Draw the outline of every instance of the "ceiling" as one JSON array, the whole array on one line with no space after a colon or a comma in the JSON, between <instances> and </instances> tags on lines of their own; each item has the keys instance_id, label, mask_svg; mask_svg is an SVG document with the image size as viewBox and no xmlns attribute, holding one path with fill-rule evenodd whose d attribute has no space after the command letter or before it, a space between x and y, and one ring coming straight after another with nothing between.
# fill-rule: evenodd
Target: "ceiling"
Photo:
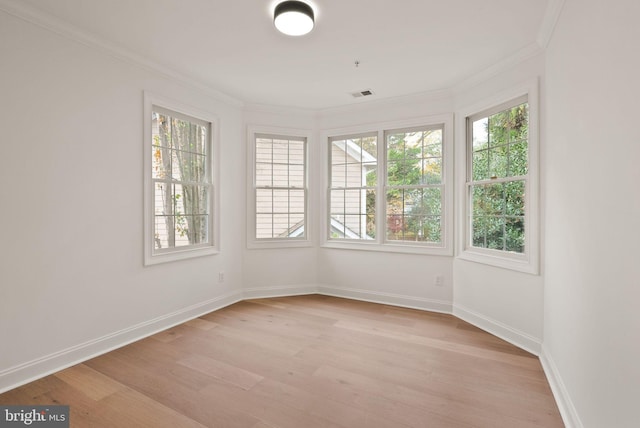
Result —
<instances>
[{"instance_id":1,"label":"ceiling","mask_svg":"<svg viewBox=\"0 0 640 428\"><path fill-rule=\"evenodd\" d=\"M451 88L535 44L541 30L549 0L307 0L316 11L316 27L309 35L291 38L277 32L271 22L276 0L114 0L102 1L70 0L22 0L22 5L65 25L75 33L100 42L141 60L228 95L244 103L319 109ZM371 88L373 96L355 99L350 93Z\"/></svg>"}]
</instances>

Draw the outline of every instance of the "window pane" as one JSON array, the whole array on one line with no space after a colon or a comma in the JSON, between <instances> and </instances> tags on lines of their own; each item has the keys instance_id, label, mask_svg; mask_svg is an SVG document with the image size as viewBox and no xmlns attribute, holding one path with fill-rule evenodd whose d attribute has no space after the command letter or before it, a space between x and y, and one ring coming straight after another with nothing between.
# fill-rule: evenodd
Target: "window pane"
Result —
<instances>
[{"instance_id":1,"label":"window pane","mask_svg":"<svg viewBox=\"0 0 640 428\"><path fill-rule=\"evenodd\" d=\"M509 182L504 184L505 208L505 214L509 216L523 216L525 212L525 181L517 181Z\"/></svg>"},{"instance_id":2,"label":"window pane","mask_svg":"<svg viewBox=\"0 0 640 428\"><path fill-rule=\"evenodd\" d=\"M164 214L169 215L173 214L173 185L166 183L155 183L154 190L155 188L154 197L154 212L156 215L160 215Z\"/></svg>"},{"instance_id":3,"label":"window pane","mask_svg":"<svg viewBox=\"0 0 640 428\"><path fill-rule=\"evenodd\" d=\"M375 235L375 191L366 187L377 187L376 136L354 136L340 140L331 140L331 174L330 205L331 221L329 227L329 234L330 238L349 239L368 239ZM340 188L348 188L341 191Z\"/></svg>"},{"instance_id":4,"label":"window pane","mask_svg":"<svg viewBox=\"0 0 640 428\"><path fill-rule=\"evenodd\" d=\"M472 224L472 245L477 247L519 252L524 251L524 190L526 184L524 180L509 182L471 186L473 219Z\"/></svg>"},{"instance_id":5,"label":"window pane","mask_svg":"<svg viewBox=\"0 0 640 428\"><path fill-rule=\"evenodd\" d=\"M441 183L442 179L442 158L428 158L423 161L422 173L423 175L421 184L437 184Z\"/></svg>"},{"instance_id":6,"label":"window pane","mask_svg":"<svg viewBox=\"0 0 640 428\"><path fill-rule=\"evenodd\" d=\"M375 190L367 190L366 195L366 233L367 237L372 238L376 238L376 221L375 217L376 209L375 211L376 198L376 194Z\"/></svg>"},{"instance_id":7,"label":"window pane","mask_svg":"<svg viewBox=\"0 0 640 428\"><path fill-rule=\"evenodd\" d=\"M289 213L289 190L273 190L273 213Z\"/></svg>"},{"instance_id":8,"label":"window pane","mask_svg":"<svg viewBox=\"0 0 640 428\"><path fill-rule=\"evenodd\" d=\"M346 187L366 187L366 177L364 173L365 171L361 163L351 163L346 165Z\"/></svg>"},{"instance_id":9,"label":"window pane","mask_svg":"<svg viewBox=\"0 0 640 428\"><path fill-rule=\"evenodd\" d=\"M282 238L288 236L289 220L289 214L286 213L282 214L273 214L273 238Z\"/></svg>"},{"instance_id":10,"label":"window pane","mask_svg":"<svg viewBox=\"0 0 640 428\"><path fill-rule=\"evenodd\" d=\"M528 145L526 141L515 143L510 145L509 156L509 176L522 176L527 174L528 170Z\"/></svg>"},{"instance_id":11,"label":"window pane","mask_svg":"<svg viewBox=\"0 0 640 428\"><path fill-rule=\"evenodd\" d=\"M289 172L287 164L277 164L273 163L272 166L272 178L274 187L289 187Z\"/></svg>"},{"instance_id":12,"label":"window pane","mask_svg":"<svg viewBox=\"0 0 640 428\"><path fill-rule=\"evenodd\" d=\"M289 141L289 164L303 166L305 162L304 161L305 157L304 148L304 141Z\"/></svg>"},{"instance_id":13,"label":"window pane","mask_svg":"<svg viewBox=\"0 0 640 428\"><path fill-rule=\"evenodd\" d=\"M273 214L256 214L256 237L259 239L267 239L273 237Z\"/></svg>"},{"instance_id":14,"label":"window pane","mask_svg":"<svg viewBox=\"0 0 640 428\"><path fill-rule=\"evenodd\" d=\"M489 143L490 147L495 147L504 144L508 142L508 130L507 126L508 122L508 112L503 111L493 115L488 118L489 132Z\"/></svg>"},{"instance_id":15,"label":"window pane","mask_svg":"<svg viewBox=\"0 0 640 428\"><path fill-rule=\"evenodd\" d=\"M335 188L336 187L346 187L346 170L347 164L333 164L331 172L331 187Z\"/></svg>"},{"instance_id":16,"label":"window pane","mask_svg":"<svg viewBox=\"0 0 640 428\"><path fill-rule=\"evenodd\" d=\"M345 190L345 214L359 214L363 211L362 208L362 195L365 190L356 189L354 190Z\"/></svg>"},{"instance_id":17,"label":"window pane","mask_svg":"<svg viewBox=\"0 0 640 428\"><path fill-rule=\"evenodd\" d=\"M174 227L174 217L169 215L167 216L159 215L155 215L155 222L154 245L155 250L156 249L170 248L169 241L173 242L175 234Z\"/></svg>"},{"instance_id":18,"label":"window pane","mask_svg":"<svg viewBox=\"0 0 640 428\"><path fill-rule=\"evenodd\" d=\"M166 179L171 178L171 153L169 149L156 146L152 146L152 178Z\"/></svg>"},{"instance_id":19,"label":"window pane","mask_svg":"<svg viewBox=\"0 0 640 428\"><path fill-rule=\"evenodd\" d=\"M304 214L300 213L296 214L294 213L289 216L289 224L288 237L293 237L300 236L300 232L301 232L300 228L304 227Z\"/></svg>"},{"instance_id":20,"label":"window pane","mask_svg":"<svg viewBox=\"0 0 640 428\"><path fill-rule=\"evenodd\" d=\"M427 188L423 190L422 208L421 214L430 216L435 215L440 215L442 212L442 188L438 187L434 188Z\"/></svg>"},{"instance_id":21,"label":"window pane","mask_svg":"<svg viewBox=\"0 0 640 428\"><path fill-rule=\"evenodd\" d=\"M345 190L331 190L330 194L330 210L331 214L345 214Z\"/></svg>"},{"instance_id":22,"label":"window pane","mask_svg":"<svg viewBox=\"0 0 640 428\"><path fill-rule=\"evenodd\" d=\"M268 163L256 163L256 186L260 187L267 186L272 186L273 184L272 164Z\"/></svg>"},{"instance_id":23,"label":"window pane","mask_svg":"<svg viewBox=\"0 0 640 428\"><path fill-rule=\"evenodd\" d=\"M424 225L424 235L425 239L429 242L440 243L442 242L442 218L439 216L427 216Z\"/></svg>"},{"instance_id":24,"label":"window pane","mask_svg":"<svg viewBox=\"0 0 640 428\"><path fill-rule=\"evenodd\" d=\"M489 169L489 150L480 150L482 151L473 152L472 159L473 180L484 180L490 178Z\"/></svg>"},{"instance_id":25,"label":"window pane","mask_svg":"<svg viewBox=\"0 0 640 428\"><path fill-rule=\"evenodd\" d=\"M305 210L305 190L289 190L289 212L293 214L300 214L300 213L304 214Z\"/></svg>"},{"instance_id":26,"label":"window pane","mask_svg":"<svg viewBox=\"0 0 640 428\"><path fill-rule=\"evenodd\" d=\"M200 215L206 214L208 209L207 192L207 186L189 185L184 185L176 184L174 187L174 193L175 214Z\"/></svg>"},{"instance_id":27,"label":"window pane","mask_svg":"<svg viewBox=\"0 0 640 428\"><path fill-rule=\"evenodd\" d=\"M272 161L275 163L284 163L284 164L288 163L288 140L279 140L273 139L273 157Z\"/></svg>"},{"instance_id":28,"label":"window pane","mask_svg":"<svg viewBox=\"0 0 640 428\"><path fill-rule=\"evenodd\" d=\"M485 117L479 120L474 121L472 125L472 147L474 152L478 150L485 149L488 147L488 143L489 139L488 134L488 118Z\"/></svg>"},{"instance_id":29,"label":"window pane","mask_svg":"<svg viewBox=\"0 0 640 428\"><path fill-rule=\"evenodd\" d=\"M524 251L525 234L524 221L524 217L515 217L511 218L507 218L505 231L506 235L506 251L509 251L519 253L523 253Z\"/></svg>"},{"instance_id":30,"label":"window pane","mask_svg":"<svg viewBox=\"0 0 640 428\"><path fill-rule=\"evenodd\" d=\"M208 216L206 215L181 215L176 215L175 227L176 235L176 246L182 246L198 244L207 242Z\"/></svg>"},{"instance_id":31,"label":"window pane","mask_svg":"<svg viewBox=\"0 0 640 428\"><path fill-rule=\"evenodd\" d=\"M509 119L510 133L510 141L515 142L528 140L528 104L524 103L511 109L509 113L510 117Z\"/></svg>"},{"instance_id":32,"label":"window pane","mask_svg":"<svg viewBox=\"0 0 640 428\"><path fill-rule=\"evenodd\" d=\"M262 138L256 138L256 162L272 162L272 144L270 139Z\"/></svg>"},{"instance_id":33,"label":"window pane","mask_svg":"<svg viewBox=\"0 0 640 428\"><path fill-rule=\"evenodd\" d=\"M256 189L256 213L273 213L273 189Z\"/></svg>"},{"instance_id":34,"label":"window pane","mask_svg":"<svg viewBox=\"0 0 640 428\"><path fill-rule=\"evenodd\" d=\"M490 178L503 178L507 176L508 162L508 150L509 146L507 145L505 146L500 146L489 150L490 172Z\"/></svg>"},{"instance_id":35,"label":"window pane","mask_svg":"<svg viewBox=\"0 0 640 428\"><path fill-rule=\"evenodd\" d=\"M289 187L305 188L304 165L289 165Z\"/></svg>"}]
</instances>

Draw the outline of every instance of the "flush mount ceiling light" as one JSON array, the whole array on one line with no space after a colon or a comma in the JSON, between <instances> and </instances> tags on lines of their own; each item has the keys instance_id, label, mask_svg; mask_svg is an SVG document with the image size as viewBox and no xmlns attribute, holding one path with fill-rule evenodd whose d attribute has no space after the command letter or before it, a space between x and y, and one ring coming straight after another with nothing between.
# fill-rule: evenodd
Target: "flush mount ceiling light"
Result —
<instances>
[{"instance_id":1,"label":"flush mount ceiling light","mask_svg":"<svg viewBox=\"0 0 640 428\"><path fill-rule=\"evenodd\" d=\"M308 33L314 28L314 13L312 7L305 3L300 1L291 0L282 2L277 5L274 12L274 23L276 28L281 32L287 35L294 36L300 36Z\"/></svg>"}]
</instances>

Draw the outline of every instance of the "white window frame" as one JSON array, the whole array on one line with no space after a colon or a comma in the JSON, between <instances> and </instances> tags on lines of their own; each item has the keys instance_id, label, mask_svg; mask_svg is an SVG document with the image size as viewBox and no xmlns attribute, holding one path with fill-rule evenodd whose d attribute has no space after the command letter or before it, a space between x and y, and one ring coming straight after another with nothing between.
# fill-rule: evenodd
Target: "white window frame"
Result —
<instances>
[{"instance_id":1,"label":"white window frame","mask_svg":"<svg viewBox=\"0 0 640 428\"><path fill-rule=\"evenodd\" d=\"M441 114L403 120L385 122L344 128L324 130L320 133L324 147L322 151L324 196L322 200L322 212L324 216L321 234L322 238L321 247L328 248L359 250L449 256L454 255L454 163L453 114ZM385 132L425 127L428 128L442 124L443 130L442 181L443 191L442 220L442 244L386 240L386 181L387 169ZM377 133L378 182L376 189L376 239L336 239L329 236L331 216L330 211L330 162L331 138L352 136Z\"/></svg>"},{"instance_id":2,"label":"white window frame","mask_svg":"<svg viewBox=\"0 0 640 428\"><path fill-rule=\"evenodd\" d=\"M143 133L144 187L144 265L148 266L163 263L217 254L220 252L219 239L219 192L217 188L219 169L218 143L219 123L217 117L211 114L167 98L150 93L145 91L143 97L143 110L144 114L143 125L144 129ZM184 119L195 119L209 124L211 129L208 136L207 149L207 173L210 184L208 235L209 239L208 243L173 248L156 251L154 240L155 233L154 190L154 181L152 177L152 113L155 107L175 113L175 116Z\"/></svg>"},{"instance_id":3,"label":"white window frame","mask_svg":"<svg viewBox=\"0 0 640 428\"><path fill-rule=\"evenodd\" d=\"M457 114L456 125L456 159L458 204L457 223L459 234L457 249L457 257L461 259L536 275L539 274L540 244L539 213L539 93L537 78L519 86L503 92L491 98L464 109ZM480 113L489 114L500 111L525 96L529 109L528 172L526 176L525 193L525 247L523 253L516 253L499 250L475 247L471 245L471 228L469 212L472 207L470 190L471 147L468 122L470 118Z\"/></svg>"},{"instance_id":4,"label":"white window frame","mask_svg":"<svg viewBox=\"0 0 640 428\"><path fill-rule=\"evenodd\" d=\"M309 186L309 154L312 135L311 130L255 125L248 125L247 130L247 169L248 173L247 186L247 248L252 249L285 248L296 248L312 246L313 229L311 224ZM303 237L256 238L256 200L255 171L256 155L255 146L256 136L265 135L294 139L305 139L305 169L304 173L305 179L305 210L304 220L305 228Z\"/></svg>"}]
</instances>

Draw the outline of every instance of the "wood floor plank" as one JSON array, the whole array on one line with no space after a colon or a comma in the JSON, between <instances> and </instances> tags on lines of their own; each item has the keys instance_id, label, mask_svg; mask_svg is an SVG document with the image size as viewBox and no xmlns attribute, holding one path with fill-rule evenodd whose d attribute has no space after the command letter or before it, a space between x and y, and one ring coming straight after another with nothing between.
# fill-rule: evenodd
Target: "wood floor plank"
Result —
<instances>
[{"instance_id":1,"label":"wood floor plank","mask_svg":"<svg viewBox=\"0 0 640 428\"><path fill-rule=\"evenodd\" d=\"M247 300L208 314L0 395L0 404L70 404L72 427L126 427L321 428L544 428L563 427L562 420L538 358L451 315L428 312L318 295Z\"/></svg>"},{"instance_id":2,"label":"wood floor plank","mask_svg":"<svg viewBox=\"0 0 640 428\"><path fill-rule=\"evenodd\" d=\"M122 384L105 375L94 370L83 364L79 364L70 368L61 371L55 374L55 377L62 380L82 392L93 400L98 401L112 394L123 391L126 387Z\"/></svg>"},{"instance_id":3,"label":"wood floor plank","mask_svg":"<svg viewBox=\"0 0 640 428\"><path fill-rule=\"evenodd\" d=\"M239 387L245 390L249 390L264 378L259 375L226 363L200 355L192 355L184 359L178 360L178 364L185 366L207 375Z\"/></svg>"}]
</instances>

